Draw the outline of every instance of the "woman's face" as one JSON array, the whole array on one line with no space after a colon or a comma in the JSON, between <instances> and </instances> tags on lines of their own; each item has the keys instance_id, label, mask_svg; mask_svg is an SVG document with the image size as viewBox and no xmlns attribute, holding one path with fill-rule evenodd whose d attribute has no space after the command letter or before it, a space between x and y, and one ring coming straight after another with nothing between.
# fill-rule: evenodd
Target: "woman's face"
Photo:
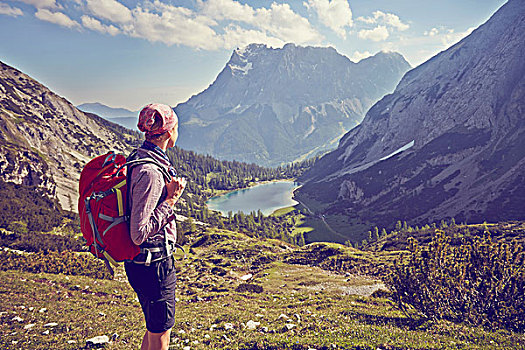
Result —
<instances>
[{"instance_id":1,"label":"woman's face","mask_svg":"<svg viewBox=\"0 0 525 350\"><path fill-rule=\"evenodd\" d=\"M168 148L174 147L178 138L178 122L169 133L170 137L168 141L167 149Z\"/></svg>"}]
</instances>

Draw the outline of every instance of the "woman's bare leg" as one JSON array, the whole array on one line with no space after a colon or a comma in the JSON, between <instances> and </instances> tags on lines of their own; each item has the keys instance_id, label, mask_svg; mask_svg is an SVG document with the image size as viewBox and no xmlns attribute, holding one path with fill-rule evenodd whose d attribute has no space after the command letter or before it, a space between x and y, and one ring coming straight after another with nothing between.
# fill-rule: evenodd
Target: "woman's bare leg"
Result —
<instances>
[{"instance_id":1,"label":"woman's bare leg","mask_svg":"<svg viewBox=\"0 0 525 350\"><path fill-rule=\"evenodd\" d=\"M147 331L147 342L149 347L148 350L168 350L170 341L170 337L171 329L161 333L154 333Z\"/></svg>"}]
</instances>

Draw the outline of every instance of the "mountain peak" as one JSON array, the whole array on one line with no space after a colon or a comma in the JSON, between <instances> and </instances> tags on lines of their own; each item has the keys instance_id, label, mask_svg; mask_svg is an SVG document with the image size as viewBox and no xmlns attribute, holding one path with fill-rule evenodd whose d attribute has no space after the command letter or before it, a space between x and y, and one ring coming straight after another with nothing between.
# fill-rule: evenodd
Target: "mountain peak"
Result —
<instances>
[{"instance_id":1,"label":"mountain peak","mask_svg":"<svg viewBox=\"0 0 525 350\"><path fill-rule=\"evenodd\" d=\"M317 152L333 146L342 133L359 123L367 108L376 100L392 90L409 66L404 59L395 60L373 61L356 64L330 47L298 46L290 43L281 48L272 48L262 44L251 44L233 51L231 58L212 84L204 91L176 107L177 114L181 117L181 134L179 143L182 147L204 153L208 153L223 159L233 159L267 165L275 165L296 160L305 154L311 154L312 148ZM201 127L211 129L217 128L205 143L200 136L203 131L196 131ZM259 140L248 145L239 146L238 138Z\"/></svg>"},{"instance_id":2,"label":"mountain peak","mask_svg":"<svg viewBox=\"0 0 525 350\"><path fill-rule=\"evenodd\" d=\"M234 50L233 55L234 56L236 55L242 58L245 58L257 53L261 51L270 49L272 48L268 48L266 44L251 43L243 47L240 47Z\"/></svg>"}]
</instances>

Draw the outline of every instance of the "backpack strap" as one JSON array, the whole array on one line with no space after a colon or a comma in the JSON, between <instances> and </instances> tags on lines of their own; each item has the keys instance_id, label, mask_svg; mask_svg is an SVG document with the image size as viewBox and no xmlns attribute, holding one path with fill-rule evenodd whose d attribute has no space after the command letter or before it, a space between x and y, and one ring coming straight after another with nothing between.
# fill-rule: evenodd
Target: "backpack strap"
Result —
<instances>
[{"instance_id":1,"label":"backpack strap","mask_svg":"<svg viewBox=\"0 0 525 350\"><path fill-rule=\"evenodd\" d=\"M164 233L164 245L159 247L141 247L140 250L141 254L146 254L146 257L145 261L140 261L132 260L133 263L142 264L149 267L152 263L163 260L172 256L178 245L174 242L170 242L165 232ZM151 157L137 158L137 152L136 150L129 155L128 160L121 168L128 167L127 178L127 182L129 185L129 181L133 167L142 164L152 164L156 165L167 183L172 181L172 177L166 168L158 161ZM127 202L128 213L127 216L129 218L131 211L131 196L127 195ZM163 253L159 258L153 259L153 253Z\"/></svg>"},{"instance_id":2,"label":"backpack strap","mask_svg":"<svg viewBox=\"0 0 525 350\"><path fill-rule=\"evenodd\" d=\"M167 182L171 182L171 176L167 170L166 170L164 165L163 165L158 161L151 157L137 158L138 153L135 149L127 158L126 163L121 166L116 173L118 173L123 167L128 167L128 175L130 174L132 167L137 166L135 165L145 164L149 163L157 165L157 166Z\"/></svg>"},{"instance_id":3,"label":"backpack strap","mask_svg":"<svg viewBox=\"0 0 525 350\"><path fill-rule=\"evenodd\" d=\"M141 158L137 158L137 149L128 156L126 163L121 166L116 173L119 173L124 167L128 167L126 178L126 184L130 184L131 173L134 166L142 164L148 164L148 163L157 165L159 170L167 182L171 182L171 176L164 166L154 159L150 157ZM129 193L128 189L128 194L126 199L127 201L127 210L126 217L130 218L129 217L131 212L131 202Z\"/></svg>"}]
</instances>

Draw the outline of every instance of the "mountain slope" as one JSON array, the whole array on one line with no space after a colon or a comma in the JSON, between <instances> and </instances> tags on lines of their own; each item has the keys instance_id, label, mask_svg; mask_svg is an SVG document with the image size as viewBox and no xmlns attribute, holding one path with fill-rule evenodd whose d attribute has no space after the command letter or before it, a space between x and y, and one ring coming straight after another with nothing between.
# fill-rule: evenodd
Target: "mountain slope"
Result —
<instances>
[{"instance_id":1,"label":"mountain slope","mask_svg":"<svg viewBox=\"0 0 525 350\"><path fill-rule=\"evenodd\" d=\"M328 215L343 214L348 224L363 223L367 225L391 226L398 218L413 223L424 223L449 218L476 222L521 219L525 217L525 87L525 41L525 2L518 0L511 0L493 15L491 19L457 44L407 73L392 94L386 96L370 109L362 123L341 139L338 149L324 157L302 180L310 181L296 194L305 201L314 199L323 203L323 209Z\"/></svg>"},{"instance_id":2,"label":"mountain slope","mask_svg":"<svg viewBox=\"0 0 525 350\"><path fill-rule=\"evenodd\" d=\"M130 151L130 141L134 138L121 127L92 114L81 112L65 99L57 95L35 80L12 67L0 62L0 178L4 181L27 185L33 185L45 188L50 196L58 198L62 207L66 209L75 209L78 189L78 180L82 166L93 157L113 150L126 153Z\"/></svg>"},{"instance_id":3,"label":"mountain slope","mask_svg":"<svg viewBox=\"0 0 525 350\"><path fill-rule=\"evenodd\" d=\"M364 114L373 102L392 90L409 66L401 55L394 53L381 53L355 64L331 48L301 47L289 43L281 49L274 49L258 44L252 44L244 48L235 50L230 60L214 82L203 92L178 105L175 109L181 120L180 145L184 148L213 155L221 159L233 159L267 165L276 165L320 152L334 147L340 136L360 122Z\"/></svg>"}]
</instances>

